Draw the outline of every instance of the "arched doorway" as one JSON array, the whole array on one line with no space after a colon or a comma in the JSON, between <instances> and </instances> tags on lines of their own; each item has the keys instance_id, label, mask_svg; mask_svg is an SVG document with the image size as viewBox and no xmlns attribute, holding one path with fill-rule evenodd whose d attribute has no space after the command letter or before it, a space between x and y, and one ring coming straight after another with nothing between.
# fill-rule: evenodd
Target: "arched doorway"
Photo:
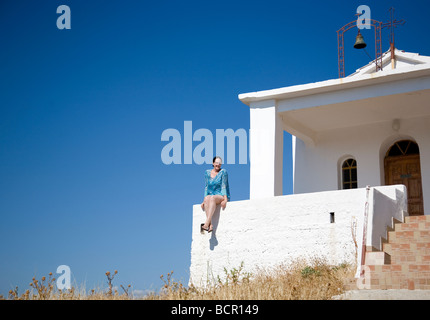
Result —
<instances>
[{"instance_id":1,"label":"arched doorway","mask_svg":"<svg viewBox=\"0 0 430 320\"><path fill-rule=\"evenodd\" d=\"M420 215L424 214L423 205L423 200L421 178L420 162L419 147L415 142L410 140L401 140L394 143L388 150L385 156L384 162L385 174L385 185L401 184L405 185L407 189L408 203L408 211L409 215Z\"/></svg>"}]
</instances>

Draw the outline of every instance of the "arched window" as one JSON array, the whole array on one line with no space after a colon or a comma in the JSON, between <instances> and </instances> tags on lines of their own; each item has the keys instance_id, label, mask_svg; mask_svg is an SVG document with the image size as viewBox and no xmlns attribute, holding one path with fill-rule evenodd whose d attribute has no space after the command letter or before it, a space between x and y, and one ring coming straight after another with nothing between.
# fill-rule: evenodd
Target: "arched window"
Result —
<instances>
[{"instance_id":1,"label":"arched window","mask_svg":"<svg viewBox=\"0 0 430 320\"><path fill-rule=\"evenodd\" d=\"M386 156L389 157L393 156L397 156L414 155L419 154L419 149L418 145L414 142L410 140L402 140L395 143L391 147L387 152Z\"/></svg>"},{"instance_id":2,"label":"arched window","mask_svg":"<svg viewBox=\"0 0 430 320\"><path fill-rule=\"evenodd\" d=\"M342 165L342 183L343 189L353 189L358 187L357 172L357 163L355 159L351 158L350 158L346 160L345 160Z\"/></svg>"}]
</instances>

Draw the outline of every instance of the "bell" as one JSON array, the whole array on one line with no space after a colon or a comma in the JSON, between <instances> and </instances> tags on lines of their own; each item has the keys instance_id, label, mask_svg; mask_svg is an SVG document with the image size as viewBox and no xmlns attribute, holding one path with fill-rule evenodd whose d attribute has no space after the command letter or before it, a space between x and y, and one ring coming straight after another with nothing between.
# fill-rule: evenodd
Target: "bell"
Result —
<instances>
[{"instance_id":1,"label":"bell","mask_svg":"<svg viewBox=\"0 0 430 320\"><path fill-rule=\"evenodd\" d=\"M359 49L365 48L367 46L365 42L364 41L363 37L360 32L360 30L359 30L357 35L356 37L356 41L354 45L354 48Z\"/></svg>"}]
</instances>

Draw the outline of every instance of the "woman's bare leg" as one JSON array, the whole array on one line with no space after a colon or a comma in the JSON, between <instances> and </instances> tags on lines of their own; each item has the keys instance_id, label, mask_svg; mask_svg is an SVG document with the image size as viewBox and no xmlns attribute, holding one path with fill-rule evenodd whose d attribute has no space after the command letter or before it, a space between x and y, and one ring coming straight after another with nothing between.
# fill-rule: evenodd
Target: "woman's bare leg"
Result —
<instances>
[{"instance_id":1,"label":"woman's bare leg","mask_svg":"<svg viewBox=\"0 0 430 320\"><path fill-rule=\"evenodd\" d=\"M209 214L208 216L209 203L212 196L210 195L209 195L204 198L204 210L207 218L206 221L207 221ZM205 229L207 229L206 227Z\"/></svg>"},{"instance_id":2,"label":"woman's bare leg","mask_svg":"<svg viewBox=\"0 0 430 320\"><path fill-rule=\"evenodd\" d=\"M205 210L207 218L205 223L203 226L204 229L209 229L209 228L211 224L212 217L215 211L217 205L219 205L224 199L224 197L220 195L214 195L210 196L205 197Z\"/></svg>"}]
</instances>

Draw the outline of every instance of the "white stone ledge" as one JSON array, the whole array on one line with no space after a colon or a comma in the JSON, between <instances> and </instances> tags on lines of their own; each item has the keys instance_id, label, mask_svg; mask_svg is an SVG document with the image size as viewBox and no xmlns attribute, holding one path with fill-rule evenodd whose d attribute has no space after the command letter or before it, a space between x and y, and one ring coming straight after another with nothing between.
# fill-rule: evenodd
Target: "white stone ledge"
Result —
<instances>
[{"instance_id":1,"label":"white stone ledge","mask_svg":"<svg viewBox=\"0 0 430 320\"><path fill-rule=\"evenodd\" d=\"M269 268L282 264L286 264L299 258L324 257L332 264L336 265L344 262L355 263L355 253L360 258L361 250L363 223L366 199L366 188L358 189L290 195L267 198L229 202L226 209L222 210L218 207L213 220L214 232L200 234L200 224L205 221L205 214L199 205L193 205L193 218L190 273L190 283L199 286L203 286L225 275L224 268L228 270L239 267L243 261L245 272L254 272L259 268ZM366 243L372 245L372 233L377 235L373 239L377 239L385 227L386 221L391 221L391 216L398 216L398 212L392 212L393 208L404 210L405 197L402 195L405 191L404 185L370 188L368 219L369 223ZM355 247L351 229L356 224L356 241L360 247ZM330 212L334 212L334 223L331 223ZM377 189L377 196L373 197L374 190ZM379 210L379 214L373 211L375 207ZM378 201L377 205L373 204L374 198Z\"/></svg>"}]
</instances>

